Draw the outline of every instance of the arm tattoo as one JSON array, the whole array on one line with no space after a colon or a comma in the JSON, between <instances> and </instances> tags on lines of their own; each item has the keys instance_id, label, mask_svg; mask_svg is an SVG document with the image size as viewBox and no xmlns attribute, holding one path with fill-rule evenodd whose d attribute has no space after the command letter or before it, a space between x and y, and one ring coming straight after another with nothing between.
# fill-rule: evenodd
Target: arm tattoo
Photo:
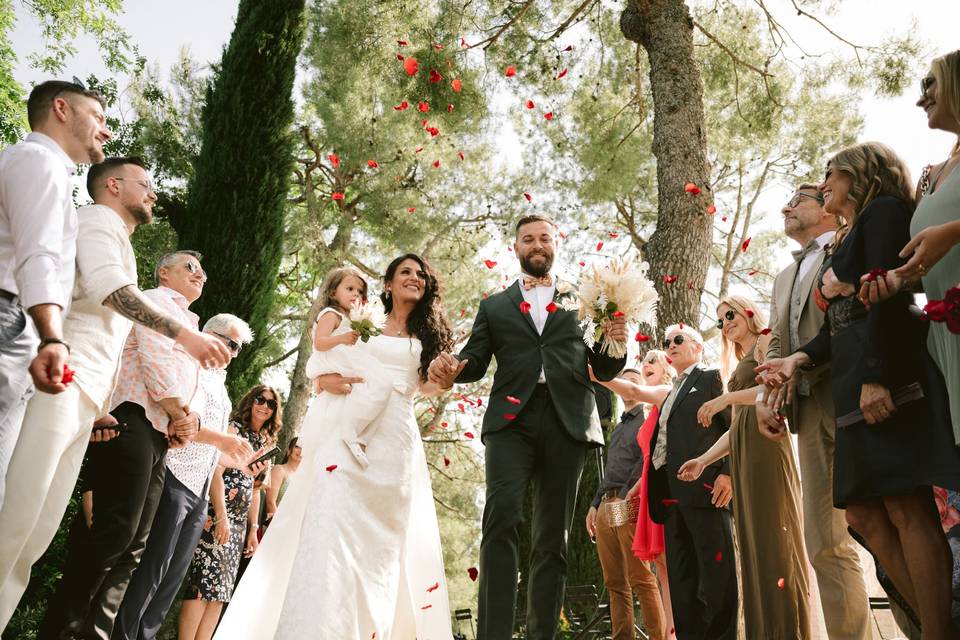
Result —
<instances>
[{"instance_id":1,"label":"arm tattoo","mask_svg":"<svg viewBox=\"0 0 960 640\"><path fill-rule=\"evenodd\" d=\"M105 299L104 304L109 306L122 316L174 340L182 328L182 324L159 309L134 285L128 285L115 291Z\"/></svg>"}]
</instances>

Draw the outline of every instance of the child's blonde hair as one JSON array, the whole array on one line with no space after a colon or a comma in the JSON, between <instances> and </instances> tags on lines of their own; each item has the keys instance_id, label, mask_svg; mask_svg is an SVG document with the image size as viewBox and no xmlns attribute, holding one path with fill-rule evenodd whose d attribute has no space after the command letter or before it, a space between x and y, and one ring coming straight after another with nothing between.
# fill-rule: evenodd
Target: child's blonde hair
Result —
<instances>
[{"instance_id":1,"label":"child's blonde hair","mask_svg":"<svg viewBox=\"0 0 960 640\"><path fill-rule=\"evenodd\" d=\"M335 296L336 290L346 277L351 276L355 277L362 283L361 296L363 302L366 303L368 298L368 284L360 272L355 267L349 266L344 266L332 269L326 276L321 287L321 297L324 307L329 307L346 312L351 311L341 307Z\"/></svg>"}]
</instances>

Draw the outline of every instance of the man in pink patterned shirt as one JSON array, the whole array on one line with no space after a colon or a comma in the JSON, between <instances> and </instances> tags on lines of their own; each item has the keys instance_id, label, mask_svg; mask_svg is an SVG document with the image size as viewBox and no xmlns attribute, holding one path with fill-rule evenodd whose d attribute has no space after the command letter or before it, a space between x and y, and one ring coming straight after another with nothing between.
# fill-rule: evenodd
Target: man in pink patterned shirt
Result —
<instances>
[{"instance_id":1,"label":"man in pink patterned shirt","mask_svg":"<svg viewBox=\"0 0 960 640\"><path fill-rule=\"evenodd\" d=\"M197 409L203 405L202 391L198 395L200 364L172 339L134 324L125 344L110 414L121 424L119 437L88 448L88 474L95 501L95 517L89 533L70 546L63 578L40 631L43 639L46 630L69 628L81 637L109 639L121 601L144 548L164 484L167 447L182 447L196 435L200 427ZM200 263L201 255L192 251L178 251L161 257L155 273L159 287L142 292L157 307L189 328L198 329L198 316L187 308L201 295L206 277Z\"/></svg>"}]
</instances>

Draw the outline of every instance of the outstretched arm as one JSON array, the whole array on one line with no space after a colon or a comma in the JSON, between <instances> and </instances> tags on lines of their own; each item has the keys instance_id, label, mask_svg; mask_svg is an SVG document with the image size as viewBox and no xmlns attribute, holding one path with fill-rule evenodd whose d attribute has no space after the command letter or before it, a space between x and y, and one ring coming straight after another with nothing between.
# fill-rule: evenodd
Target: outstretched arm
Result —
<instances>
[{"instance_id":1,"label":"outstretched arm","mask_svg":"<svg viewBox=\"0 0 960 640\"><path fill-rule=\"evenodd\" d=\"M655 405L661 404L671 390L671 385L639 385L623 378L615 378L606 381L598 380L590 367L591 380L612 391L622 398L627 406L632 406L640 402Z\"/></svg>"}]
</instances>

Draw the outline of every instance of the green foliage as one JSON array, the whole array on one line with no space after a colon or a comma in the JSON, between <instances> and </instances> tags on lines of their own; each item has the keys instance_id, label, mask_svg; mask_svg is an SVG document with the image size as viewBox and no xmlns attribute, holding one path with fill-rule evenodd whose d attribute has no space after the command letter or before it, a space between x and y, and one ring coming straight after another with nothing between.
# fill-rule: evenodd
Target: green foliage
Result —
<instances>
[{"instance_id":1,"label":"green foliage","mask_svg":"<svg viewBox=\"0 0 960 640\"><path fill-rule=\"evenodd\" d=\"M77 52L74 43L79 36L84 35L94 38L108 71L116 73L129 69L134 61L136 49L114 18L122 10L122 0L34 0L21 3L25 13L40 26L43 46L40 50L29 53L27 57L30 66L53 76L62 72L68 59ZM16 142L27 128L25 103L27 91L12 77L18 55L12 48L11 37L16 24L16 15L13 0L0 0L0 140L8 144Z\"/></svg>"},{"instance_id":2,"label":"green foliage","mask_svg":"<svg viewBox=\"0 0 960 640\"><path fill-rule=\"evenodd\" d=\"M256 348L268 341L267 326L274 301L284 233L284 213L293 154L291 127L294 108L292 94L296 61L303 41L303 0L288 0L268 5L246 0L239 5L236 26L206 100L202 117L201 147L189 185L185 212L171 216L180 247L197 250L204 254L204 269L212 275L194 309L203 319L224 311L245 319L257 335L252 349L244 350L231 366L230 386L235 395L259 381L261 365Z\"/></svg>"}]
</instances>

